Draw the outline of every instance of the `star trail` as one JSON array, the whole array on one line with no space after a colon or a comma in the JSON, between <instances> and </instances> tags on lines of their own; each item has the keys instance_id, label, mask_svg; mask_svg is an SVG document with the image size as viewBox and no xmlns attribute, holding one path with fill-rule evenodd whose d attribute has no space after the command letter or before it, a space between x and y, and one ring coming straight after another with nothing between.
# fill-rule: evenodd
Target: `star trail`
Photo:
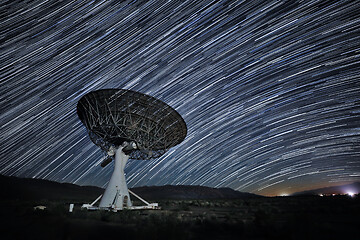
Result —
<instances>
[{"instance_id":1,"label":"star trail","mask_svg":"<svg viewBox=\"0 0 360 240\"><path fill-rule=\"evenodd\" d=\"M76 113L76 102L88 92L105 88L121 88L134 90L158 98L174 108L184 119L188 128L188 134L184 141L161 157L150 161L129 160L125 170L129 187L168 184L201 185L215 187L230 187L236 190L265 195L280 195L315 188L360 181L360 1L53 1L2 1L0 8L0 54L0 175L37 178L105 187L111 175L113 164L101 169L100 164L106 155L92 143Z\"/></svg>"}]
</instances>

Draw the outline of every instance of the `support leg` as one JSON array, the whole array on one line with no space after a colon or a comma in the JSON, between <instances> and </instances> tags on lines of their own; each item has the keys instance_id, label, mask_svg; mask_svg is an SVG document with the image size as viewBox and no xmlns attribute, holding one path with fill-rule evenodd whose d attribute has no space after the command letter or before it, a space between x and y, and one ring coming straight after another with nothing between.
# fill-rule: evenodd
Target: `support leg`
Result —
<instances>
[{"instance_id":1,"label":"support leg","mask_svg":"<svg viewBox=\"0 0 360 240\"><path fill-rule=\"evenodd\" d=\"M112 175L108 185L100 202L99 207L102 208L111 208L121 210L121 209L131 207L132 205L126 182L124 171L125 166L129 157L122 150L121 146L116 150L115 157L115 164L114 171Z\"/></svg>"}]
</instances>

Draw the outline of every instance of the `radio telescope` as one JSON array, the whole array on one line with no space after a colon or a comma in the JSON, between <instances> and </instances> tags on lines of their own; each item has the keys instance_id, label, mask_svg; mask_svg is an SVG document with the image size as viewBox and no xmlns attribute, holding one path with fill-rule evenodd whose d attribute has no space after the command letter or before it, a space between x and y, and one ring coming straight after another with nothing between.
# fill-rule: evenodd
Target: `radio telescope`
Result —
<instances>
[{"instance_id":1,"label":"radio telescope","mask_svg":"<svg viewBox=\"0 0 360 240\"><path fill-rule=\"evenodd\" d=\"M86 127L91 140L107 154L106 159L100 164L103 168L113 160L115 160L115 166L111 178L103 195L90 204L84 204L83 207L89 209L109 209L115 211L124 209L157 208L157 203L150 204L129 190L127 187L124 169L128 159L132 159L145 160L159 157L172 147L182 142L186 136L187 132L186 124L183 119L175 110L165 103L153 97L135 91L123 89L104 89L90 92L80 99L77 105L77 113L81 121ZM148 205L139 207L132 206L130 198L129 192ZM93 205L100 199L99 208Z\"/></svg>"}]
</instances>

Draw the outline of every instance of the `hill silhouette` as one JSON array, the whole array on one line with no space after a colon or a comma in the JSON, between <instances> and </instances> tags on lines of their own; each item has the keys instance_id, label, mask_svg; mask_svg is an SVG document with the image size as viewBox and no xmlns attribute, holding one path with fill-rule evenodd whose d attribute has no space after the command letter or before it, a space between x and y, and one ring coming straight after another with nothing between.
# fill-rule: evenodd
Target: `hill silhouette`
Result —
<instances>
[{"instance_id":1,"label":"hill silhouette","mask_svg":"<svg viewBox=\"0 0 360 240\"><path fill-rule=\"evenodd\" d=\"M360 182L354 182L354 183L337 186L334 186L316 189L299 192L293 193L292 196L309 195L329 194L345 194L349 192L359 193L360 191Z\"/></svg>"},{"instance_id":2,"label":"hill silhouette","mask_svg":"<svg viewBox=\"0 0 360 240\"><path fill-rule=\"evenodd\" d=\"M171 199L183 200L186 199L234 199L251 198L262 197L254 194L236 191L230 188L214 188L202 186L178 185L166 185L164 186L148 186L133 188L133 191L146 199L152 200Z\"/></svg>"},{"instance_id":3,"label":"hill silhouette","mask_svg":"<svg viewBox=\"0 0 360 240\"><path fill-rule=\"evenodd\" d=\"M0 186L2 190L0 194L1 199L38 200L44 199L53 200L74 200L72 201L90 200L94 199L104 192L104 189L93 186L81 186L69 183L60 183L52 181L37 179L12 177L0 175ZM131 188L131 190L137 194L148 200L175 199L183 200L184 199L229 199L252 198L260 197L258 195L236 191L230 188L214 188L201 186L167 185L165 186L151 186Z\"/></svg>"},{"instance_id":4,"label":"hill silhouette","mask_svg":"<svg viewBox=\"0 0 360 240\"><path fill-rule=\"evenodd\" d=\"M92 186L81 186L73 184L67 183L59 183L57 182L39 179L24 178L12 177L0 175L0 186L2 190L0 192L0 196L2 200L8 199L31 200L40 200L44 199L51 200L81 200L92 199L97 197L103 193L103 189L98 187Z\"/></svg>"}]
</instances>

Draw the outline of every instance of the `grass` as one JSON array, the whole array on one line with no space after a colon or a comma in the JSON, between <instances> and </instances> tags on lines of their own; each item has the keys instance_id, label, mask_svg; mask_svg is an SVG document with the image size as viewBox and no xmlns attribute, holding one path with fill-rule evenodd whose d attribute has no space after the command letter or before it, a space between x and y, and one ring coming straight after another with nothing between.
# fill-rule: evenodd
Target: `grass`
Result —
<instances>
[{"instance_id":1,"label":"grass","mask_svg":"<svg viewBox=\"0 0 360 240\"><path fill-rule=\"evenodd\" d=\"M68 213L70 201L20 201L3 201L1 213L2 222L1 227L2 239L113 239L114 237L124 239L337 239L347 237L357 238L357 226L359 225L360 203L359 197L352 198L344 196L322 198L318 197L298 197L268 198L241 200L166 200L158 202L163 210L126 210L115 213L106 211L88 211L80 209L81 203L77 202L73 213ZM46 210L34 210L33 206L42 205L48 206Z\"/></svg>"}]
</instances>

